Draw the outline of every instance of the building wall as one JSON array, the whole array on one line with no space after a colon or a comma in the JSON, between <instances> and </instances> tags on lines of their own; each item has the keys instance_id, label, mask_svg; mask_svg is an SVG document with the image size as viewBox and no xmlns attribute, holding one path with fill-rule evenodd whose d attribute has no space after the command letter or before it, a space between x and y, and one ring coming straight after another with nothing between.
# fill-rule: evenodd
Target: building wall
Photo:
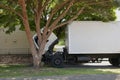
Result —
<instances>
[{"instance_id":1,"label":"building wall","mask_svg":"<svg viewBox=\"0 0 120 80\"><path fill-rule=\"evenodd\" d=\"M13 33L7 34L5 33L5 29L4 28L0 28L0 54L29 54L30 53L29 46L26 36L25 31L21 31L18 29L16 29Z\"/></svg>"}]
</instances>

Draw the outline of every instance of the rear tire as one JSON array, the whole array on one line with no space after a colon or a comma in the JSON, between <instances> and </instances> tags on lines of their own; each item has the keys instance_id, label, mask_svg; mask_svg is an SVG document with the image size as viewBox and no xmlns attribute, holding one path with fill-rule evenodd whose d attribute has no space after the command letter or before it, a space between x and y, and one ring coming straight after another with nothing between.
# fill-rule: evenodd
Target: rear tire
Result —
<instances>
[{"instance_id":1,"label":"rear tire","mask_svg":"<svg viewBox=\"0 0 120 80\"><path fill-rule=\"evenodd\" d=\"M120 63L120 59L118 58L109 58L109 63L113 65L114 66L118 67Z\"/></svg>"}]
</instances>

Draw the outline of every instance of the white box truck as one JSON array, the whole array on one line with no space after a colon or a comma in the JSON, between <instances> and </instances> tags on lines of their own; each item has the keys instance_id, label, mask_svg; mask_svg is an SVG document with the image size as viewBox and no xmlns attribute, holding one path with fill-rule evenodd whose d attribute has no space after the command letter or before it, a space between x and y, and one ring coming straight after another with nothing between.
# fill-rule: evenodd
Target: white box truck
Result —
<instances>
[{"instance_id":1,"label":"white box truck","mask_svg":"<svg viewBox=\"0 0 120 80\"><path fill-rule=\"evenodd\" d=\"M54 66L57 67L61 67L63 66L63 62L90 62L88 61L94 62L96 61L101 62L102 58L109 58L109 62L114 66L119 66L120 62L120 22L110 22L92 21L73 21L72 23L68 24L66 31L66 36L65 45L66 43L64 50L63 48L63 52L57 52L53 53L49 52L49 50L43 55L43 59L46 63L50 63ZM53 47L55 45L54 43Z\"/></svg>"}]
</instances>

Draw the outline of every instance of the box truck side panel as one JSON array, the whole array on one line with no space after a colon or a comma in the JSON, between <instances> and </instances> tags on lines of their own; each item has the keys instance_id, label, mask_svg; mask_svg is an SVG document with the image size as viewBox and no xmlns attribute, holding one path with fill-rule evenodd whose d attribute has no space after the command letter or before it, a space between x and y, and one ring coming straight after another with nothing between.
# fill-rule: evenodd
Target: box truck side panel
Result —
<instances>
[{"instance_id":1,"label":"box truck side panel","mask_svg":"<svg viewBox=\"0 0 120 80\"><path fill-rule=\"evenodd\" d=\"M71 54L101 54L99 53L103 54L110 53L110 54L115 53L120 53L120 22L109 22L93 21L95 22L91 21L75 21L70 24L69 24L67 28L68 28L67 35L67 44L70 44L66 47L68 48L68 53Z\"/></svg>"}]
</instances>

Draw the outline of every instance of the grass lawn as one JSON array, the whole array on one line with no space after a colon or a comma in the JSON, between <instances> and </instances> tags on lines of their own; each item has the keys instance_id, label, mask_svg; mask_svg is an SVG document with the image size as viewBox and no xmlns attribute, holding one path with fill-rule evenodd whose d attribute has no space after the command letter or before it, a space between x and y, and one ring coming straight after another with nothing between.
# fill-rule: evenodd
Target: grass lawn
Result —
<instances>
[{"instance_id":1,"label":"grass lawn","mask_svg":"<svg viewBox=\"0 0 120 80\"><path fill-rule=\"evenodd\" d=\"M63 75L70 75L75 74L73 75L80 74L120 74L120 68L115 68L113 69L105 68L106 69L102 68L103 69L97 68L57 68L47 67L43 67L39 69L36 70L31 67L30 67L23 65L0 65L0 78L16 77L29 77L44 76L48 76Z\"/></svg>"}]
</instances>

